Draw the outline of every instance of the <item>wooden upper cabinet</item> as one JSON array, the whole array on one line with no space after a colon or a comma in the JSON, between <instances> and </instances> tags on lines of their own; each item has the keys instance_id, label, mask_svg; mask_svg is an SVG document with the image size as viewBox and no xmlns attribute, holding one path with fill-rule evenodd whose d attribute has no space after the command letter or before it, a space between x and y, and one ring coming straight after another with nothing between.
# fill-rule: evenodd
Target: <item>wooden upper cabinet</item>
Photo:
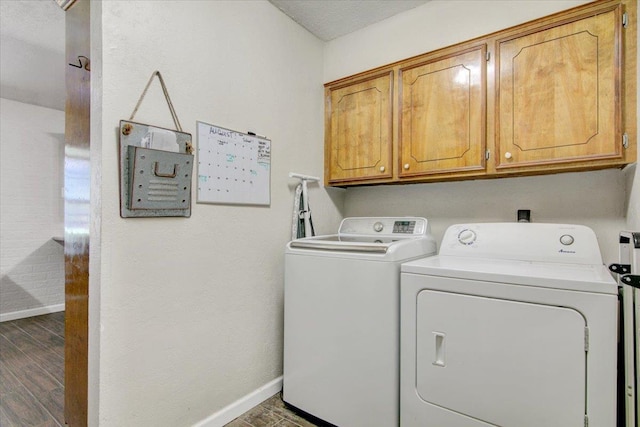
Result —
<instances>
[{"instance_id":1,"label":"wooden upper cabinet","mask_svg":"<svg viewBox=\"0 0 640 427\"><path fill-rule=\"evenodd\" d=\"M522 34L518 34L496 41L497 60L496 69L497 93L496 138L496 169L547 166L552 163L591 161L621 158L621 48L621 6L617 4L596 14L554 24Z\"/></svg>"},{"instance_id":2,"label":"wooden upper cabinet","mask_svg":"<svg viewBox=\"0 0 640 427\"><path fill-rule=\"evenodd\" d=\"M599 0L494 33L325 84L325 184L338 186L422 182L528 175L621 167L637 160L637 0Z\"/></svg>"},{"instance_id":3,"label":"wooden upper cabinet","mask_svg":"<svg viewBox=\"0 0 640 427\"><path fill-rule=\"evenodd\" d=\"M393 71L387 71L365 78L325 88L325 176L327 184L390 178L392 177L392 105Z\"/></svg>"},{"instance_id":4,"label":"wooden upper cabinet","mask_svg":"<svg viewBox=\"0 0 640 427\"><path fill-rule=\"evenodd\" d=\"M486 44L442 57L427 58L423 61L399 69L399 177L424 176L430 174L476 171L484 171L485 165L486 80Z\"/></svg>"}]
</instances>

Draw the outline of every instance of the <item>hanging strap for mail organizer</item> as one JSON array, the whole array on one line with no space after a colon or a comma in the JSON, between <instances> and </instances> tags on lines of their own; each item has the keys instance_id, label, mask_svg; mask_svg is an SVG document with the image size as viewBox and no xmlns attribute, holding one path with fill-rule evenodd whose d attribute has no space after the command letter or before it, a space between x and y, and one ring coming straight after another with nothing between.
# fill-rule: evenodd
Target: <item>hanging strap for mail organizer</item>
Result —
<instances>
[{"instance_id":1,"label":"hanging strap for mail organizer","mask_svg":"<svg viewBox=\"0 0 640 427\"><path fill-rule=\"evenodd\" d=\"M191 216L191 185L194 160L191 134L183 132L163 78L159 71L154 71L143 91L133 111L129 120L120 120L120 175L121 217ZM159 80L175 126L175 130L134 122L134 118L153 80L157 76Z\"/></svg>"}]
</instances>

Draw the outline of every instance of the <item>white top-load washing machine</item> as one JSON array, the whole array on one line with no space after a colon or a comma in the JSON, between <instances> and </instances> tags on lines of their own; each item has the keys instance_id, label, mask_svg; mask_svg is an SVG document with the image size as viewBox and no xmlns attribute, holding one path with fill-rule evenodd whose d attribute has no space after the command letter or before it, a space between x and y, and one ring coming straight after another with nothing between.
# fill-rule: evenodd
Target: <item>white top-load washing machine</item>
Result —
<instances>
[{"instance_id":1,"label":"white top-load washing machine","mask_svg":"<svg viewBox=\"0 0 640 427\"><path fill-rule=\"evenodd\" d=\"M327 422L342 427L391 427L399 424L399 331L400 265L404 262L435 254L436 246L426 219L414 217L393 218L347 218L342 221L338 234L294 240L287 245L285 256L284 362L283 399L286 403Z\"/></svg>"},{"instance_id":2,"label":"white top-load washing machine","mask_svg":"<svg viewBox=\"0 0 640 427\"><path fill-rule=\"evenodd\" d=\"M406 427L472 427L489 426L512 427L614 427L616 421L617 284L603 264L596 237L592 230L584 226L528 223L489 223L451 226L445 233L438 256L403 264L401 276L401 426Z\"/></svg>"}]
</instances>

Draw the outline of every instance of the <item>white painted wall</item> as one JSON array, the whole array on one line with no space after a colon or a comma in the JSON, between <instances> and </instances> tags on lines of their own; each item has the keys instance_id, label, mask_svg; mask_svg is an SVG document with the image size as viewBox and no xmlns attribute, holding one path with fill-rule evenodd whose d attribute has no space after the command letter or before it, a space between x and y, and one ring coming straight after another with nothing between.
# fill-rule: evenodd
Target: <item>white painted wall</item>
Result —
<instances>
[{"instance_id":1,"label":"white painted wall","mask_svg":"<svg viewBox=\"0 0 640 427\"><path fill-rule=\"evenodd\" d=\"M347 189L345 203L345 215L421 215L430 219L435 236L439 239L450 224L468 221L515 221L517 209L531 209L533 221L586 224L596 231L605 263L617 260L617 234L627 226L625 215L626 200L630 197L637 203L640 184L635 184L633 190L626 191L629 179L619 169L605 171L551 175L547 176L396 186L383 186ZM481 1L466 0L453 1L434 0L422 6L327 43L325 47L324 81L330 81L392 62L471 39L584 3L584 1Z\"/></svg>"},{"instance_id":2,"label":"white painted wall","mask_svg":"<svg viewBox=\"0 0 640 427\"><path fill-rule=\"evenodd\" d=\"M608 263L614 262L618 256L617 237L620 230L624 229L625 179L618 169L585 173L572 173L530 177L423 184L355 188L347 190L346 216L375 215L409 215L424 216L430 220L433 233L439 242L449 225L466 222L515 221L517 209L531 209L532 221L539 222L583 224L593 228L598 238L604 261Z\"/></svg>"},{"instance_id":3,"label":"white painted wall","mask_svg":"<svg viewBox=\"0 0 640 427\"><path fill-rule=\"evenodd\" d=\"M181 426L193 424L282 374L283 312L283 251L289 239L295 182L287 177L289 171L323 176L323 44L266 1L137 1L133 2L92 2L92 30L100 33L93 39L92 56L102 62L92 62L92 87L103 95L94 96L92 110L92 149L102 155L102 163L93 167L95 185L100 185L99 201L92 200L101 241L99 254L94 253L92 239L90 299L91 308L90 403L92 423L102 426ZM123 219L119 217L117 130L120 119L128 119L146 83L155 69L162 73L183 128L195 136L196 119L240 131L250 130L272 139L271 207L192 204L192 218ZM317 233L324 234L335 231L341 218L344 191L326 191L311 185L311 198ZM135 119L158 126L174 127L156 79Z\"/></svg>"},{"instance_id":4,"label":"white painted wall","mask_svg":"<svg viewBox=\"0 0 640 427\"><path fill-rule=\"evenodd\" d=\"M640 169L638 169L637 164L629 165L626 169L625 168L627 197L626 204L626 217L627 219L626 230L635 231L640 231Z\"/></svg>"},{"instance_id":5,"label":"white painted wall","mask_svg":"<svg viewBox=\"0 0 640 427\"><path fill-rule=\"evenodd\" d=\"M627 225L626 229L633 231L640 231L640 169L636 165L629 166L625 171L627 178L627 202L626 209ZM637 67L637 71L638 81L640 81L640 67ZM640 96L637 97L638 107L638 111L640 111ZM636 34L640 45L640 31ZM640 93L640 85L639 88L639 95Z\"/></svg>"},{"instance_id":6,"label":"white painted wall","mask_svg":"<svg viewBox=\"0 0 640 427\"><path fill-rule=\"evenodd\" d=\"M63 237L64 231L63 200L60 193L63 186L64 138L64 112L0 98L0 217L0 320L10 320L64 309L64 250L62 245L52 240L54 236Z\"/></svg>"},{"instance_id":7,"label":"white painted wall","mask_svg":"<svg viewBox=\"0 0 640 427\"><path fill-rule=\"evenodd\" d=\"M283 247L289 238L294 182L286 177L289 171L321 176L323 172L323 92L322 83L536 18L581 3L568 1L487 2L434 0L428 4L324 45L265 1L176 1L94 2L92 13L92 159L102 159L93 165L90 318L90 424L103 426L140 425L169 426L194 424L280 375L282 370L282 289ZM128 118L150 74L157 69L163 73L183 128L194 135L196 119L234 129L254 131L272 138L272 202L270 208L194 204L192 218L121 219L119 215L117 140L118 121ZM318 234L333 233L343 215L423 215L429 217L438 239L448 224L461 221L513 220L517 208L532 209L535 221L584 223L596 229L607 262L617 255L616 235L626 225L625 211L639 195L629 184L637 176L615 170L510 179L360 188L346 190L312 188L311 197ZM165 127L174 126L156 81L135 120Z\"/></svg>"}]
</instances>

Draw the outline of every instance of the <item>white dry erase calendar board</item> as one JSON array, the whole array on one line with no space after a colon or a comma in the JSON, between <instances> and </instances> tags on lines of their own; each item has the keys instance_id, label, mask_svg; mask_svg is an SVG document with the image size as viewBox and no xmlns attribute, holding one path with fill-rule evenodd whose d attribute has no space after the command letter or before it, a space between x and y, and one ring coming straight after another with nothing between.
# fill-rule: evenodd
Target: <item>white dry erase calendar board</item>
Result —
<instances>
[{"instance_id":1,"label":"white dry erase calendar board","mask_svg":"<svg viewBox=\"0 0 640 427\"><path fill-rule=\"evenodd\" d=\"M264 205L270 205L270 147L271 141L262 137L238 132L197 121L197 128L198 153L197 166L198 172L197 203Z\"/></svg>"}]
</instances>

